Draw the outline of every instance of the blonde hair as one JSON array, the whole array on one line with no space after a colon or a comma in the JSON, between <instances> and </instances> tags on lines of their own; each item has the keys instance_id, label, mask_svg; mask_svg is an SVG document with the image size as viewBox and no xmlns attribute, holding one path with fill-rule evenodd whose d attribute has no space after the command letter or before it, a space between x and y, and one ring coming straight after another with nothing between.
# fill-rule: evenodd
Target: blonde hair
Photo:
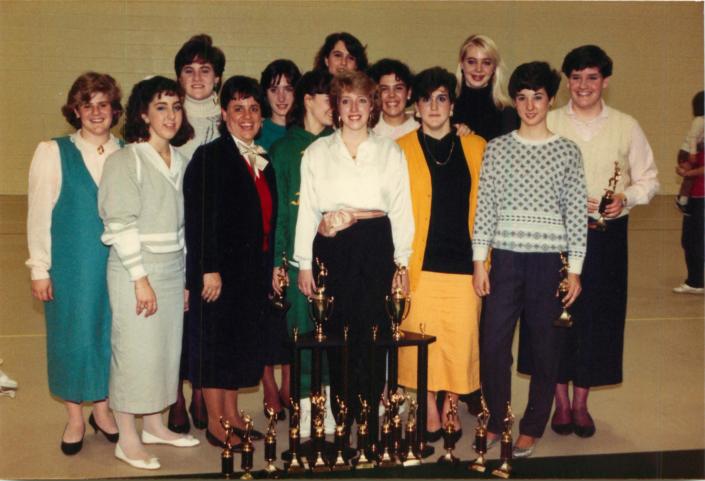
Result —
<instances>
[{"instance_id":1,"label":"blonde hair","mask_svg":"<svg viewBox=\"0 0 705 481\"><path fill-rule=\"evenodd\" d=\"M495 70L491 79L492 89L492 96L494 103L498 109L502 109L512 104L510 99L506 92L504 84L506 73L506 68L496 45L492 39L484 35L478 34L472 34L463 43L459 51L459 61L456 73L456 77L458 81L456 89L458 97L464 84L465 84L465 79L463 74L462 65L465 58L467 49L472 46L476 47L492 58L495 64Z\"/></svg>"}]
</instances>

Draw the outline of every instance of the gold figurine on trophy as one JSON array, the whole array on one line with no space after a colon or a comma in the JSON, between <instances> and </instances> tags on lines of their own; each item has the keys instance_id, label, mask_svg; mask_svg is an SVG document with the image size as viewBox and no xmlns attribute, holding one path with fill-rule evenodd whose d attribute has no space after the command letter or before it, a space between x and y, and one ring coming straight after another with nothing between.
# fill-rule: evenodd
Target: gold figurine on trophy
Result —
<instances>
[{"instance_id":1,"label":"gold figurine on trophy","mask_svg":"<svg viewBox=\"0 0 705 481\"><path fill-rule=\"evenodd\" d=\"M264 470L268 477L276 478L279 474L279 469L273 464L276 459L276 433L277 415L276 411L265 403L265 411L268 422L268 426L264 442L264 455L266 463Z\"/></svg>"},{"instance_id":2,"label":"gold figurine on trophy","mask_svg":"<svg viewBox=\"0 0 705 481\"><path fill-rule=\"evenodd\" d=\"M368 469L376 467L375 459L368 457L369 431L368 418L370 411L370 407L366 399L363 399L361 395L358 395L360 403L360 419L358 420L357 441L357 448L358 450L357 457L354 464L356 469Z\"/></svg>"},{"instance_id":3,"label":"gold figurine on trophy","mask_svg":"<svg viewBox=\"0 0 705 481\"><path fill-rule=\"evenodd\" d=\"M511 433L515 418L512 411L510 403L507 401L507 409L504 421L505 428L501 436L500 445L500 457L501 465L492 471L492 475L506 479L510 478L513 446L512 434Z\"/></svg>"},{"instance_id":4,"label":"gold figurine on trophy","mask_svg":"<svg viewBox=\"0 0 705 481\"><path fill-rule=\"evenodd\" d=\"M226 478L230 478L234 472L234 465L231 439L234 429L228 420L221 416L219 420L225 432L225 436L223 444L224 448L221 454L221 474Z\"/></svg>"},{"instance_id":5,"label":"gold figurine on trophy","mask_svg":"<svg viewBox=\"0 0 705 481\"><path fill-rule=\"evenodd\" d=\"M244 433L242 439L241 467L244 472L240 479L247 480L252 480L253 478L251 471L253 467L254 457L254 447L251 438L251 434L253 430L253 421L250 415L241 410L240 413L245 425Z\"/></svg>"},{"instance_id":6,"label":"gold figurine on trophy","mask_svg":"<svg viewBox=\"0 0 705 481\"><path fill-rule=\"evenodd\" d=\"M283 313L290 309L291 303L286 300L286 291L288 286L290 285L288 276L289 262L285 252L282 252L281 259L281 264L277 276L277 284L280 290L280 293L274 293L271 299L271 303L274 309Z\"/></svg>"},{"instance_id":7,"label":"gold figurine on trophy","mask_svg":"<svg viewBox=\"0 0 705 481\"><path fill-rule=\"evenodd\" d=\"M326 399L325 394L321 393L311 395L311 413L313 420L313 435L314 457L315 459L312 468L313 472L324 472L330 470L326 457L325 450L325 438L324 421L326 409Z\"/></svg>"},{"instance_id":8,"label":"gold figurine on trophy","mask_svg":"<svg viewBox=\"0 0 705 481\"><path fill-rule=\"evenodd\" d=\"M604 214L607 207L612 201L615 193L617 184L621 176L621 170L617 161L614 161L614 173L608 182L608 186L605 190L605 193L602 197L598 209L599 216L596 222L590 225L591 227L600 231L605 231L607 228L607 223Z\"/></svg>"},{"instance_id":9,"label":"gold figurine on trophy","mask_svg":"<svg viewBox=\"0 0 705 481\"><path fill-rule=\"evenodd\" d=\"M346 471L351 469L351 467L345 456L345 451L347 447L347 442L348 438L347 433L348 428L346 421L348 413L348 407L344 400L337 396L335 397L338 404L338 413L336 417L336 424L334 441L336 453L336 458L332 465L331 469L334 471Z\"/></svg>"},{"instance_id":10,"label":"gold figurine on trophy","mask_svg":"<svg viewBox=\"0 0 705 481\"><path fill-rule=\"evenodd\" d=\"M443 430L444 448L447 452L438 459L438 463L455 465L459 463L459 459L453 453L458 436L455 426L455 422L457 418L457 401L453 398L449 396L449 402L450 406L446 416L446 422Z\"/></svg>"},{"instance_id":11,"label":"gold figurine on trophy","mask_svg":"<svg viewBox=\"0 0 705 481\"><path fill-rule=\"evenodd\" d=\"M289 435L289 451L291 459L285 466L287 473L297 474L305 471L308 467L307 463L299 457L300 439L300 404L290 398L291 409Z\"/></svg>"},{"instance_id":12,"label":"gold figurine on trophy","mask_svg":"<svg viewBox=\"0 0 705 481\"><path fill-rule=\"evenodd\" d=\"M323 322L329 320L334 304L334 297L326 294L326 284L328 272L323 262L316 258L315 260L318 270L315 293L312 297L308 298L309 306L309 315L315 326L314 333L315 341L322 342L327 338L323 332Z\"/></svg>"},{"instance_id":13,"label":"gold figurine on trophy","mask_svg":"<svg viewBox=\"0 0 705 481\"><path fill-rule=\"evenodd\" d=\"M561 280L558 287L558 294L562 302L563 297L568 293L569 289L568 275L569 267L567 256L563 252L559 253L562 264L560 271L561 275ZM572 318L564 304L560 316L553 321L553 325L557 327L571 327L573 323Z\"/></svg>"},{"instance_id":14,"label":"gold figurine on trophy","mask_svg":"<svg viewBox=\"0 0 705 481\"><path fill-rule=\"evenodd\" d=\"M479 456L469 465L469 469L478 472L486 472L486 460L484 456L487 452L487 427L490 415L484 396L481 391L480 403L481 401L481 410L477 415L477 419L478 425L475 429L475 439L474 448Z\"/></svg>"},{"instance_id":15,"label":"gold figurine on trophy","mask_svg":"<svg viewBox=\"0 0 705 481\"><path fill-rule=\"evenodd\" d=\"M417 427L416 420L416 416L418 405L415 398L407 395L406 398L409 404L409 409L405 431L405 436L403 449L405 458L402 464L405 466L417 466L421 464L421 459L417 454L417 444L416 431Z\"/></svg>"},{"instance_id":16,"label":"gold figurine on trophy","mask_svg":"<svg viewBox=\"0 0 705 481\"><path fill-rule=\"evenodd\" d=\"M392 296L385 296L385 306L387 314L391 321L392 325L392 340L399 341L405 336L400 329L400 325L404 319L408 316L410 308L411 301L409 296L405 295L400 286L402 277L406 275L406 267L398 265L394 277L398 280L397 285L393 292Z\"/></svg>"}]
</instances>

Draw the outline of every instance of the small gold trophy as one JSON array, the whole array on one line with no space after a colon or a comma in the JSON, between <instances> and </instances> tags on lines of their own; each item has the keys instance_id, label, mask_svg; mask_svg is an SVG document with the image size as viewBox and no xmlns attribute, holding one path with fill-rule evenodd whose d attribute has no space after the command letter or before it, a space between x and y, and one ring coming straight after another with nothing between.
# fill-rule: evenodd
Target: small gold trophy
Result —
<instances>
[{"instance_id":1,"label":"small gold trophy","mask_svg":"<svg viewBox=\"0 0 705 481\"><path fill-rule=\"evenodd\" d=\"M233 432L233 428L229 421L220 416L220 423L225 432L224 448L221 454L221 474L226 478L230 478L234 472L234 465L232 449L232 445L230 441Z\"/></svg>"},{"instance_id":2,"label":"small gold trophy","mask_svg":"<svg viewBox=\"0 0 705 481\"><path fill-rule=\"evenodd\" d=\"M457 439L456 438L456 431L454 422L457 418L457 402L451 398L449 400L449 410L446 415L446 423L443 432L445 454L438 459L438 463L445 464L452 464L454 465L459 463L459 459L453 453Z\"/></svg>"},{"instance_id":3,"label":"small gold trophy","mask_svg":"<svg viewBox=\"0 0 705 481\"><path fill-rule=\"evenodd\" d=\"M253 429L253 422L251 417L243 411L240 412L245 424L244 434L242 442L241 467L244 472L240 479L247 480L252 480L253 478L251 471L253 467L254 455L254 447L251 438L251 433Z\"/></svg>"},{"instance_id":4,"label":"small gold trophy","mask_svg":"<svg viewBox=\"0 0 705 481\"><path fill-rule=\"evenodd\" d=\"M282 252L280 270L277 276L277 283L281 293L274 293L271 300L271 305L278 311L283 312L287 312L291 305L291 303L286 300L286 291L289 284L288 272L289 264L286 252Z\"/></svg>"},{"instance_id":5,"label":"small gold trophy","mask_svg":"<svg viewBox=\"0 0 705 481\"><path fill-rule=\"evenodd\" d=\"M393 442L392 430L390 416L391 418L391 409L389 401L384 403L385 411L382 425L381 436L382 453L379 460L379 467L392 467L396 465L396 462L392 454Z\"/></svg>"},{"instance_id":6,"label":"small gold trophy","mask_svg":"<svg viewBox=\"0 0 705 481\"><path fill-rule=\"evenodd\" d=\"M486 461L484 456L487 452L487 426L490 414L485 400L483 395L481 393L481 410L477 417L478 426L475 429L475 442L474 447L479 456L470 464L469 469L478 472L486 472Z\"/></svg>"},{"instance_id":7,"label":"small gold trophy","mask_svg":"<svg viewBox=\"0 0 705 481\"><path fill-rule=\"evenodd\" d=\"M334 471L346 471L352 469L345 456L345 450L347 446L347 430L346 421L348 412L348 408L344 400L336 397L337 402L339 406L334 441L335 441L336 457L331 469Z\"/></svg>"},{"instance_id":8,"label":"small gold trophy","mask_svg":"<svg viewBox=\"0 0 705 481\"><path fill-rule=\"evenodd\" d=\"M618 182L621 177L621 170L617 161L614 161L614 175L608 180L608 186L605 190L605 193L602 197L598 209L599 216L597 220L591 227L600 231L605 231L607 228L607 223L604 215L606 208L612 201L616 188Z\"/></svg>"},{"instance_id":9,"label":"small gold trophy","mask_svg":"<svg viewBox=\"0 0 705 481\"><path fill-rule=\"evenodd\" d=\"M403 464L405 466L417 466L421 464L421 458L416 453L416 428L416 419L417 403L415 399L407 395L407 399L409 403L409 410L405 432L405 436L403 450L405 452Z\"/></svg>"},{"instance_id":10,"label":"small gold trophy","mask_svg":"<svg viewBox=\"0 0 705 481\"><path fill-rule=\"evenodd\" d=\"M285 464L285 468L288 473L296 474L305 472L307 468L307 464L302 462L299 457L300 439L300 405L290 398L291 409L289 435L289 450L291 458L288 464Z\"/></svg>"},{"instance_id":11,"label":"small gold trophy","mask_svg":"<svg viewBox=\"0 0 705 481\"><path fill-rule=\"evenodd\" d=\"M376 467L376 462L372 459L368 458L367 453L369 441L369 435L368 416L370 412L370 407L367 401L358 395L360 402L360 419L358 423L357 438L357 446L358 452L357 457L354 463L356 469L370 469Z\"/></svg>"},{"instance_id":12,"label":"small gold trophy","mask_svg":"<svg viewBox=\"0 0 705 481\"><path fill-rule=\"evenodd\" d=\"M396 392L390 395L390 402L392 409L391 413L392 435L391 452L396 464L401 464L402 445L402 435L403 431L402 420L399 412L400 408L404 403L406 399L403 393Z\"/></svg>"},{"instance_id":13,"label":"small gold trophy","mask_svg":"<svg viewBox=\"0 0 705 481\"><path fill-rule=\"evenodd\" d=\"M270 477L275 478L279 477L279 469L273 464L277 457L276 450L276 428L277 418L276 411L265 404L265 409L268 420L268 428L265 436L264 445L264 456L267 463L264 469L265 473Z\"/></svg>"},{"instance_id":14,"label":"small gold trophy","mask_svg":"<svg viewBox=\"0 0 705 481\"><path fill-rule=\"evenodd\" d=\"M400 329L400 325L404 319L408 316L411 302L410 297L406 296L399 286L402 283L398 282L391 297L389 295L385 296L385 306L387 314L391 321L392 325L392 340L399 341L405 336ZM406 272L406 267L397 265L397 269L394 275L399 280Z\"/></svg>"},{"instance_id":15,"label":"small gold trophy","mask_svg":"<svg viewBox=\"0 0 705 481\"><path fill-rule=\"evenodd\" d=\"M561 275L561 280L559 284L558 291L559 296L562 303L562 298L567 294L569 289L568 280L568 271L569 267L568 260L565 254L561 252L560 257L562 264L560 271ZM557 327L571 327L573 323L572 318L565 305L562 306L562 312L558 318L554 319L553 325Z\"/></svg>"},{"instance_id":16,"label":"small gold trophy","mask_svg":"<svg viewBox=\"0 0 705 481\"><path fill-rule=\"evenodd\" d=\"M318 267L318 273L315 292L313 296L308 298L309 306L309 315L315 326L314 333L315 341L322 342L327 338L323 332L323 322L328 320L332 311L334 303L334 297L326 294L326 283L328 272L323 262L316 258L316 263Z\"/></svg>"},{"instance_id":17,"label":"small gold trophy","mask_svg":"<svg viewBox=\"0 0 705 481\"><path fill-rule=\"evenodd\" d=\"M513 442L511 433L515 417L514 416L509 402L507 402L507 411L504 419L505 431L502 433L500 445L501 449L500 457L501 465L492 471L492 475L506 479L510 478L512 456Z\"/></svg>"},{"instance_id":18,"label":"small gold trophy","mask_svg":"<svg viewBox=\"0 0 705 481\"><path fill-rule=\"evenodd\" d=\"M315 460L312 469L314 473L325 472L331 470L325 457L325 438L324 421L326 409L325 405L326 401L325 394L312 394L311 398L312 414L314 421L313 425L314 437L313 441L315 453Z\"/></svg>"}]
</instances>

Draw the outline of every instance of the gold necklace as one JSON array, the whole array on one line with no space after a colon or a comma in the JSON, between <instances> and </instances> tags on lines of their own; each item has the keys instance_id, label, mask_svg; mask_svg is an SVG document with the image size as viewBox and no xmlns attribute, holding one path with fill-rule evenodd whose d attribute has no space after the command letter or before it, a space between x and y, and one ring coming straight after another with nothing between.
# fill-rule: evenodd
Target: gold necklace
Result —
<instances>
[{"instance_id":1,"label":"gold necklace","mask_svg":"<svg viewBox=\"0 0 705 481\"><path fill-rule=\"evenodd\" d=\"M455 145L455 135L451 139L451 148L446 159L442 162L438 161L433 154L427 143L426 139L427 135L422 133L422 137L425 149L428 153L435 164L439 166L444 166L450 161Z\"/></svg>"}]
</instances>

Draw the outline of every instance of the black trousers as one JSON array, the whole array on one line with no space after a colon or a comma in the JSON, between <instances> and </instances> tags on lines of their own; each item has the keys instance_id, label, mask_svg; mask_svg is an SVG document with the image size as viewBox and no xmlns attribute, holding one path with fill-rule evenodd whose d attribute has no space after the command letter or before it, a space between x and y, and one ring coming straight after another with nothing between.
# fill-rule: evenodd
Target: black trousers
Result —
<instances>
[{"instance_id":1,"label":"black trousers","mask_svg":"<svg viewBox=\"0 0 705 481\"><path fill-rule=\"evenodd\" d=\"M691 197L688 201L686 214L683 218L681 242L684 252L688 275L685 283L691 287L700 288L704 286L704 234L704 199Z\"/></svg>"},{"instance_id":2,"label":"black trousers","mask_svg":"<svg viewBox=\"0 0 705 481\"><path fill-rule=\"evenodd\" d=\"M385 310L385 296L389 294L395 269L393 244L390 223L387 217L359 221L330 239L319 235L314 240L313 252L325 265L329 273L327 291L335 298L332 316L324 330L342 337L345 325L349 328L348 336L349 358L347 373L348 385L346 402L350 408L350 414L359 420L360 412L359 396L366 400L371 409L369 418L370 440L378 437L378 421L377 408L385 381L385 350L374 346L372 339L372 327L378 325L378 336L389 335L390 323ZM328 349L332 409L337 413L336 396L344 399L343 370L343 358L341 349Z\"/></svg>"},{"instance_id":3,"label":"black trousers","mask_svg":"<svg viewBox=\"0 0 705 481\"><path fill-rule=\"evenodd\" d=\"M492 253L492 266L490 272L490 293L485 299L481 322L481 375L483 390L490 412L488 431L498 434L502 432L507 403L511 401L511 390L512 342L517 321L520 315L530 334L534 370L531 379L528 403L520 424L520 433L535 437L542 436L550 414L557 377L559 356L566 328L554 327L552 322L561 314L561 303L555 295L560 281L560 269L562 265L558 253L520 253L495 249Z\"/></svg>"}]
</instances>

